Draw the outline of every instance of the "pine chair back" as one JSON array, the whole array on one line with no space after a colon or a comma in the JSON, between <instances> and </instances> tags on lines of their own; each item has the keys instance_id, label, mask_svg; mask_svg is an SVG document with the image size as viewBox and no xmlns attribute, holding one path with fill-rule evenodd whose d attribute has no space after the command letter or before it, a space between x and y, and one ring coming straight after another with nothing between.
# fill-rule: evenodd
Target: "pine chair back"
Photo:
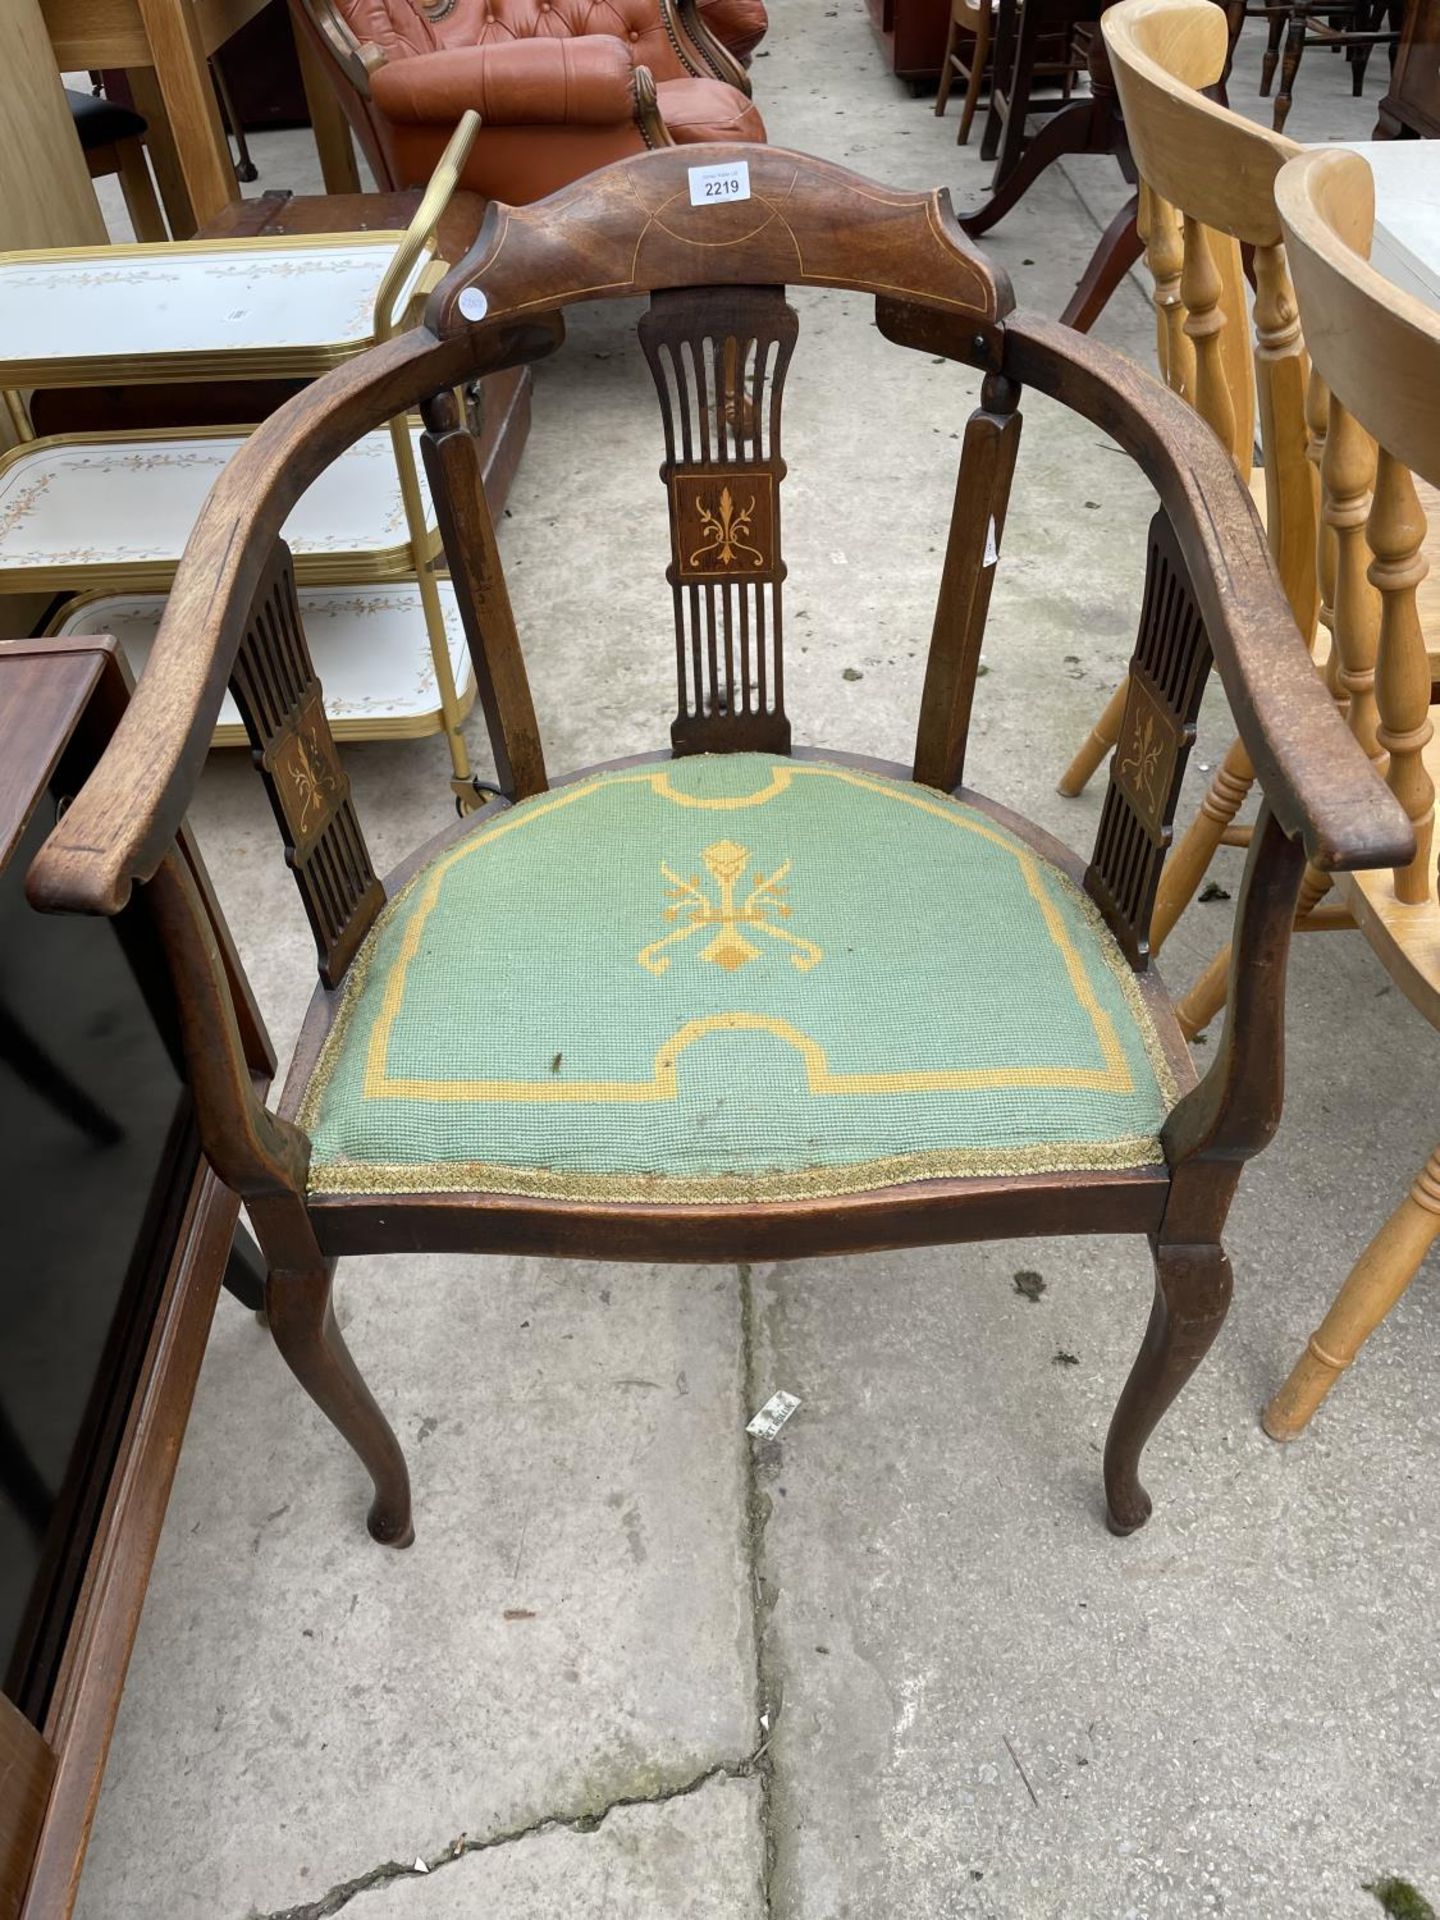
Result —
<instances>
[{"instance_id":1,"label":"pine chair back","mask_svg":"<svg viewBox=\"0 0 1440 1920\"><path fill-rule=\"evenodd\" d=\"M1431 865L1434 787L1424 756L1431 739L1431 669L1416 591L1430 570L1422 550L1429 529L1412 474L1440 486L1440 317L1368 264L1375 219L1374 178L1361 155L1337 152L1307 154L1286 168L1277 183L1277 198L1314 363L1330 394L1324 473L1326 518L1336 526L1333 639L1351 729L1387 779L1411 820L1417 840L1414 858L1394 871L1394 898L1403 905L1435 907L1436 884Z\"/></svg>"},{"instance_id":2,"label":"pine chair back","mask_svg":"<svg viewBox=\"0 0 1440 1920\"><path fill-rule=\"evenodd\" d=\"M1440 316L1372 269L1369 258L1375 219L1373 175L1357 153L1317 151L1293 159L1277 177L1276 197L1315 367L1331 393L1324 468L1324 513L1334 529L1333 634L1337 684L1353 732L1411 818L1415 855L1392 869L1346 879L1347 904L1388 973L1432 1026L1440 1027L1440 909L1434 867L1434 714L1422 585L1428 572L1426 515L1415 476L1431 501L1440 482ZM1416 1276L1440 1233L1440 1147L1436 1147L1361 1255L1262 1418L1272 1438L1293 1440Z\"/></svg>"},{"instance_id":3,"label":"pine chair back","mask_svg":"<svg viewBox=\"0 0 1440 1920\"><path fill-rule=\"evenodd\" d=\"M393 1545L411 1538L409 1481L395 1436L354 1367L330 1309L335 1258L349 1252L462 1249L676 1260L790 1257L1031 1233L1136 1231L1149 1237L1157 1270L1151 1323L1112 1424L1104 1471L1112 1526L1128 1532L1150 1512L1137 1467L1146 1439L1219 1330L1231 1285L1220 1233L1240 1169L1278 1124L1283 965L1302 866L1345 869L1409 857L1409 826L1314 675L1235 466L1196 413L1121 357L1055 323L1013 312L1009 288L960 233L945 195L895 191L796 153L736 145L656 152L612 166L529 208L492 205L474 249L432 296L425 325L351 360L281 409L247 441L208 498L177 576L148 668L108 753L32 867L31 896L42 908L116 913L136 884L149 887L168 943L207 1155L246 1202L269 1265L268 1317L286 1361L364 1461L375 1485L370 1531ZM670 754L551 781L478 462L453 391L467 379L555 352L571 304L648 295L639 341L656 379L665 441L676 690ZM781 403L799 328L787 285L864 293L888 340L982 373L981 400L965 431L911 766L793 748L784 684ZM373 872L305 643L280 528L301 492L361 433L419 403L427 468L504 797L420 849L383 888ZM1051 395L1118 441L1158 492L1126 717L1089 863L960 782L986 615L1005 526L1025 385ZM321 981L278 1114L260 1105L244 1063L229 989L175 846L227 680L240 706L316 939ZM1211 655L1226 683L1266 795L1237 908L1231 1020L1198 1083L1147 955L1150 910ZM808 840L809 905L842 916L827 962L784 897L788 858L763 874L737 837L771 802ZM550 942L505 1003L477 1020L469 992L525 935ZM541 857L596 794L621 793L625 824L547 868ZM666 1015L655 981L680 990L654 1055L590 1012L597 978L638 1024ZM717 1146L698 1123L678 1057L695 1045L721 1094ZM725 1101L791 1132L738 1160L723 1143ZM421 1067L394 1064L412 962L427 1002ZM635 823L668 836L718 836L671 865L634 854ZM859 1053L902 1002L916 1038L904 1061ZM868 888L854 885L859 807L886 814ZM942 880L932 836L960 846L999 887ZM577 1078L576 1049L628 1044L621 1077ZM342 1110L382 1129L380 1144L334 1150L329 1116ZM969 1010L985 992L1016 1034L1014 1049L987 1065L994 1027ZM878 926L858 908L909 861L916 867ZM482 889L444 934L450 875ZM603 902L577 927L575 886L598 870ZM817 1153L838 1123L887 1144ZM1055 1010L1078 1037L1057 1066L1026 1051L1056 1045ZM744 165L749 194L710 200L704 187ZM494 848L523 862L504 905ZM617 934L617 875L640 903ZM637 1158L590 1171L594 1144ZM521 1004L528 991L545 1048L536 1054ZM460 1145L410 1147L417 1125ZM967 945L977 914L990 914L989 945ZM432 964L441 937L455 941L453 970Z\"/></svg>"},{"instance_id":4,"label":"pine chair back","mask_svg":"<svg viewBox=\"0 0 1440 1920\"><path fill-rule=\"evenodd\" d=\"M1250 474L1256 415L1264 461L1267 533L1298 624L1309 637L1317 612L1315 476L1307 454L1306 391L1308 368L1274 203L1273 179L1298 147L1206 98L1202 90L1221 79L1229 47L1226 15L1212 0L1125 0L1102 20L1134 158L1143 183L1146 258L1154 283L1158 358L1167 383L1193 402L1231 452L1242 475ZM1252 347L1240 263L1240 244L1253 249L1255 284Z\"/></svg>"}]
</instances>

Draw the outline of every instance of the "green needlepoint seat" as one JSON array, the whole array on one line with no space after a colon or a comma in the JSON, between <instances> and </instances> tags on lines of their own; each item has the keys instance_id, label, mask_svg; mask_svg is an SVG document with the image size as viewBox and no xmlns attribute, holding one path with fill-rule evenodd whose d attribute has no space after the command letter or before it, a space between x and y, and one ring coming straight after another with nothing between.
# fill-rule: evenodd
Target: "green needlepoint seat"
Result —
<instances>
[{"instance_id":1,"label":"green needlepoint seat","mask_svg":"<svg viewBox=\"0 0 1440 1920\"><path fill-rule=\"evenodd\" d=\"M919 1178L1141 1166L1161 1160L1158 1132L1176 1093L1131 970L1096 910L1067 876L984 814L927 788L838 765L746 753L668 760L585 777L490 816L416 875L388 906L348 974L340 1011L300 1110L313 1142L312 1193L477 1192L638 1201L720 1201L850 1193Z\"/></svg>"}]
</instances>

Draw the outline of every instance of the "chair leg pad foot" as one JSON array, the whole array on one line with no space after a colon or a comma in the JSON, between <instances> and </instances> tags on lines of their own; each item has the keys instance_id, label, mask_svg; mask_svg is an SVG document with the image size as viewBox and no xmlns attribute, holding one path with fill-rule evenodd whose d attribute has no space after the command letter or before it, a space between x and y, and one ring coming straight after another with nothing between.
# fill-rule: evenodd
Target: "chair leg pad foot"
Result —
<instances>
[{"instance_id":1,"label":"chair leg pad foot","mask_svg":"<svg viewBox=\"0 0 1440 1920\"><path fill-rule=\"evenodd\" d=\"M379 1544L401 1550L408 1548L413 1545L415 1538L413 1521L409 1513L398 1517L372 1511L367 1518L367 1529L373 1539Z\"/></svg>"},{"instance_id":2,"label":"chair leg pad foot","mask_svg":"<svg viewBox=\"0 0 1440 1920\"><path fill-rule=\"evenodd\" d=\"M1137 1497L1127 1502L1123 1509L1117 1510L1116 1506L1107 1500L1106 1522L1109 1532L1118 1537L1125 1537L1141 1529L1151 1517L1152 1503L1148 1495L1140 1491Z\"/></svg>"},{"instance_id":3,"label":"chair leg pad foot","mask_svg":"<svg viewBox=\"0 0 1440 1920\"><path fill-rule=\"evenodd\" d=\"M1301 1437L1303 1426L1283 1425L1276 1420L1271 1408L1267 1407L1261 1414L1260 1423L1262 1429L1269 1439L1278 1444L1288 1444Z\"/></svg>"}]
</instances>

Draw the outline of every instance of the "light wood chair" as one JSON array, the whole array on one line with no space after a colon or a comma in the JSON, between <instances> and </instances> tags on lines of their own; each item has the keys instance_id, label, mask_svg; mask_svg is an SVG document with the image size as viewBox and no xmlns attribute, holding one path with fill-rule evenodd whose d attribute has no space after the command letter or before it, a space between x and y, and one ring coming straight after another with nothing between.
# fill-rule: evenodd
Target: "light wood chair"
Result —
<instances>
[{"instance_id":1,"label":"light wood chair","mask_svg":"<svg viewBox=\"0 0 1440 1920\"><path fill-rule=\"evenodd\" d=\"M1206 0L1125 0L1104 15L1103 26L1142 184L1142 214L1157 317L1157 358L1168 383L1196 406L1247 472L1251 419L1258 416L1263 465L1254 485L1272 550L1300 629L1315 642L1334 696L1347 701L1346 667L1329 646L1336 527L1320 515L1318 476L1325 455L1327 398L1321 381L1311 377L1273 196L1277 173L1301 148L1212 102L1200 92L1223 73L1228 40L1223 11ZM1152 924L1152 951L1157 953L1198 890L1218 846L1246 844L1250 829L1236 823L1254 778L1242 741L1236 738L1215 771L1203 801L1167 865ZM1224 1005L1230 955L1223 946L1176 1006L1183 1032L1190 1039L1209 1025ZM1113 744L1127 692L1121 685L1059 782L1062 794L1077 795ZM1327 878L1312 872L1301 889L1298 927L1318 931L1351 924L1348 907L1326 900ZM1254 249L1253 359L1235 248L1237 240ZM1421 599L1440 640L1439 572Z\"/></svg>"},{"instance_id":2,"label":"light wood chair","mask_svg":"<svg viewBox=\"0 0 1440 1920\"><path fill-rule=\"evenodd\" d=\"M992 32L997 0L952 0L950 23L943 57L935 110L937 117L945 114L953 82L957 76L965 80L965 91L957 133L957 144L966 145L982 88L989 73ZM962 42L967 36L970 42L968 53L962 53Z\"/></svg>"},{"instance_id":3,"label":"light wood chair","mask_svg":"<svg viewBox=\"0 0 1440 1920\"><path fill-rule=\"evenodd\" d=\"M1374 219L1374 180L1362 156L1336 151L1309 153L1288 164L1277 180L1277 199L1311 353L1330 394L1324 484L1326 513L1336 528L1333 641L1352 731L1410 816L1417 842L1411 861L1342 885L1356 920L1392 979L1430 1024L1440 1029L1440 905L1433 857L1435 793L1440 764L1426 635L1416 592L1429 569L1423 550L1428 526L1415 478L1440 488L1440 316L1368 266ZM1408 1287L1440 1230L1440 1150L1436 1147L1404 1198L1361 1256L1283 1388L1264 1411L1265 1429L1277 1440L1297 1435L1356 1352Z\"/></svg>"},{"instance_id":4,"label":"light wood chair","mask_svg":"<svg viewBox=\"0 0 1440 1920\"><path fill-rule=\"evenodd\" d=\"M348 1355L330 1303L335 1260L348 1252L459 1250L635 1260L766 1259L1045 1233L1133 1232L1147 1237L1156 1272L1151 1318L1111 1425L1103 1465L1110 1523L1124 1533L1146 1520L1141 1449L1221 1327L1232 1285L1222 1232L1241 1169L1278 1124L1285 959L1305 861L1334 871L1411 857L1411 827L1315 677L1234 465L1193 412L1124 359L1056 322L1014 311L1006 280L964 240L945 194L895 192L803 154L740 144L706 151L709 164L747 164L754 203L690 204L686 152L660 149L596 172L535 207L492 206L474 249L433 294L425 323L327 374L260 426L217 483L196 524L150 662L109 750L30 870L38 907L112 914L144 886L164 927L206 1154L246 1203L266 1257L268 1318L283 1356L371 1473L371 1533L396 1546L412 1537L409 1481L396 1437ZM672 610L654 639L676 674L668 751L552 779L458 384L556 351L573 304L650 296L637 328L663 417ZM800 323L786 284L867 294L886 339L984 372L979 407L966 424L912 759L902 766L794 747L785 706L782 399ZM503 797L417 851L386 888L374 874L317 687L280 530L300 493L357 438L418 401L425 421L424 457L475 667ZM1131 710L1089 863L963 784L967 729L1028 387L1112 435L1155 488ZM175 845L229 678L316 938L321 980L278 1114L263 1108L246 1067L226 978ZM1266 793L1237 907L1232 1014L1198 1081L1146 956L1147 923L1212 648ZM728 404L734 367L750 407Z\"/></svg>"},{"instance_id":5,"label":"light wood chair","mask_svg":"<svg viewBox=\"0 0 1440 1920\"><path fill-rule=\"evenodd\" d=\"M1269 543L1301 632L1310 640L1316 626L1315 479L1307 458L1306 387L1308 373L1273 200L1273 177L1298 147L1215 104L1199 91L1221 78L1229 46L1226 15L1209 0L1122 0L1101 22L1141 184L1141 225L1155 308L1157 363L1167 384L1195 407L1229 451L1242 477L1251 482L1255 424L1258 415L1263 459L1260 487ZM1199 885L1216 847L1227 837L1254 775L1239 740L1226 753L1199 812L1169 860L1151 926L1152 951L1157 953ZM1061 794L1078 795L1115 742L1128 693L1122 682L1060 781ZM1253 246L1257 288L1251 342L1239 248Z\"/></svg>"},{"instance_id":6,"label":"light wood chair","mask_svg":"<svg viewBox=\"0 0 1440 1920\"><path fill-rule=\"evenodd\" d=\"M65 94L91 179L116 175L137 242L166 241L169 237L149 170L144 145L148 125L137 112L102 97L67 88Z\"/></svg>"}]
</instances>

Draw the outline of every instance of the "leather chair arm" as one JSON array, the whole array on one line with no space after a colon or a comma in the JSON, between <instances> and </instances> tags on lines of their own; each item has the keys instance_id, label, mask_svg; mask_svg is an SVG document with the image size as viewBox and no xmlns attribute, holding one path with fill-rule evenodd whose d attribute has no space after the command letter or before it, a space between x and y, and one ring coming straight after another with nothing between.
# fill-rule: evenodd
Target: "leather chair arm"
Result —
<instances>
[{"instance_id":1,"label":"leather chair arm","mask_svg":"<svg viewBox=\"0 0 1440 1920\"><path fill-rule=\"evenodd\" d=\"M529 39L481 47L456 48L389 62L371 76L371 93L377 109L393 122L452 125L466 109L475 108L486 126L550 124L612 126L633 120L636 110L635 73L627 46L612 35L589 35L570 39Z\"/></svg>"}]
</instances>

